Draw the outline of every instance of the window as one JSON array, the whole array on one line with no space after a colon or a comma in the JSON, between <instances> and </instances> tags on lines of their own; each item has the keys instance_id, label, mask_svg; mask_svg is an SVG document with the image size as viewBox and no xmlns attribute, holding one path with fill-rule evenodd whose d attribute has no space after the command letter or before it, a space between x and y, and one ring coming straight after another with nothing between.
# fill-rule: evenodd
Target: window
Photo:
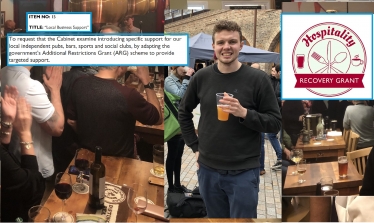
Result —
<instances>
[{"instance_id":1,"label":"window","mask_svg":"<svg viewBox=\"0 0 374 223\"><path fill-rule=\"evenodd\" d=\"M191 13L195 13L201 11L205 9L208 9L208 2L206 1L188 1L188 9L181 10L175 9L173 9L165 10L165 21L170 20L173 18L176 19L179 17L183 16L190 15Z\"/></svg>"},{"instance_id":2,"label":"window","mask_svg":"<svg viewBox=\"0 0 374 223\"><path fill-rule=\"evenodd\" d=\"M188 9L199 10L201 10L208 9L208 1L187 1Z\"/></svg>"},{"instance_id":3,"label":"window","mask_svg":"<svg viewBox=\"0 0 374 223\"><path fill-rule=\"evenodd\" d=\"M205 8L202 6L198 7L188 7L189 10L195 10L193 11L198 10L202 10Z\"/></svg>"},{"instance_id":4,"label":"window","mask_svg":"<svg viewBox=\"0 0 374 223\"><path fill-rule=\"evenodd\" d=\"M261 9L270 9L271 4L271 0L259 0L251 1L253 0L249 0L247 1L222 1L222 9L230 9L230 6L261 6Z\"/></svg>"}]
</instances>

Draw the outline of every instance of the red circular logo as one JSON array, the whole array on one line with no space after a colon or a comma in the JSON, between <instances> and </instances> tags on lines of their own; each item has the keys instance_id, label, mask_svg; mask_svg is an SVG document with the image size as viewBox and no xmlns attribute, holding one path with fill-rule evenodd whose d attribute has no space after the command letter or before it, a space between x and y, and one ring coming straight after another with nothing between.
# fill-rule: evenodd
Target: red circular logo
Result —
<instances>
[{"instance_id":1,"label":"red circular logo","mask_svg":"<svg viewBox=\"0 0 374 223\"><path fill-rule=\"evenodd\" d=\"M299 38L295 45L292 56L292 63L294 72L297 79L296 88L305 88L309 91L317 95L327 97L333 97L345 94L354 88L363 88L362 78L364 76L367 60L365 48L360 38L353 30L346 26L341 24L330 22L316 24L304 32Z\"/></svg>"}]
</instances>

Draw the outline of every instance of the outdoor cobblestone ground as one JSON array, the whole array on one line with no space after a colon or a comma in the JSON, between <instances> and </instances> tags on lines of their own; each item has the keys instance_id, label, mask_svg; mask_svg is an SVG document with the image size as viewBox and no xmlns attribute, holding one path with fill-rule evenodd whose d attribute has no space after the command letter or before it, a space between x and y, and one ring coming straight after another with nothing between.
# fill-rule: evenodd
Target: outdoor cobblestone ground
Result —
<instances>
[{"instance_id":1,"label":"outdoor cobblestone ground","mask_svg":"<svg viewBox=\"0 0 374 223\"><path fill-rule=\"evenodd\" d=\"M281 218L281 171L273 171L269 168L276 162L276 155L273 148L268 140L265 140L265 166L266 174L260 176L260 188L258 205L257 210L258 218ZM195 162L196 162L194 153L192 151L189 147L185 146L184 153L182 157L181 184L185 185L189 189L194 189L198 184L197 176L196 172L197 168ZM167 180L165 175L165 185L164 189L165 199L165 208L166 206L166 197L168 186ZM167 144L165 144L165 160L167 153ZM168 217L168 213L166 211L165 215Z\"/></svg>"}]
</instances>

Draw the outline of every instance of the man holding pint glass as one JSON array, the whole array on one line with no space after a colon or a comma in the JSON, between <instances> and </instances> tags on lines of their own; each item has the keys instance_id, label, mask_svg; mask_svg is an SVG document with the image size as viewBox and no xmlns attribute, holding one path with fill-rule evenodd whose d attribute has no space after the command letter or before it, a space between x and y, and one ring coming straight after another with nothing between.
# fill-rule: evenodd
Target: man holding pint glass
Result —
<instances>
[{"instance_id":1,"label":"man holding pint glass","mask_svg":"<svg viewBox=\"0 0 374 223\"><path fill-rule=\"evenodd\" d=\"M187 145L191 147L197 159L198 168L197 172L200 192L207 208L207 214L209 218L257 218L257 210L259 185L260 161L260 132L277 133L281 128L281 116L276 98L273 91L270 81L265 72L242 64L238 60L239 51L243 48L243 39L241 29L237 23L224 20L217 23L213 30L213 50L218 60L216 64L200 69L191 79L184 97L181 102L179 109L179 120L183 136ZM201 117L199 121L198 137L195 132L192 111L200 104Z\"/></svg>"}]
</instances>

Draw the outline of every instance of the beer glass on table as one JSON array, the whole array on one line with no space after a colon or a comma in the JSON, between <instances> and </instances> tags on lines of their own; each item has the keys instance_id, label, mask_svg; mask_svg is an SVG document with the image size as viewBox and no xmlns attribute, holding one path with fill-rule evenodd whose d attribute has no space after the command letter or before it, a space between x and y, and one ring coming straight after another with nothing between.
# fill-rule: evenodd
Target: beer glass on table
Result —
<instances>
[{"instance_id":1,"label":"beer glass on table","mask_svg":"<svg viewBox=\"0 0 374 223\"><path fill-rule=\"evenodd\" d=\"M28 218L29 216L28 222L51 222L50 215L50 211L48 208L44 207L41 205L38 205L31 207L28 212Z\"/></svg>"},{"instance_id":2,"label":"beer glass on table","mask_svg":"<svg viewBox=\"0 0 374 223\"><path fill-rule=\"evenodd\" d=\"M303 150L301 149L294 149L290 151L290 157L292 161L296 163L296 166L299 162L299 161L303 159ZM297 170L296 172L293 172L289 175L297 175Z\"/></svg>"},{"instance_id":3,"label":"beer glass on table","mask_svg":"<svg viewBox=\"0 0 374 223\"><path fill-rule=\"evenodd\" d=\"M151 170L157 178L158 177L164 177L165 172L164 165L164 145L161 145L157 144L153 146L153 170Z\"/></svg>"},{"instance_id":4,"label":"beer glass on table","mask_svg":"<svg viewBox=\"0 0 374 223\"><path fill-rule=\"evenodd\" d=\"M339 176L340 178L344 178L347 177L348 167L348 161L347 156L342 156L338 157L338 162Z\"/></svg>"},{"instance_id":5,"label":"beer glass on table","mask_svg":"<svg viewBox=\"0 0 374 223\"><path fill-rule=\"evenodd\" d=\"M321 190L323 193L329 191L333 189L333 179L330 177L323 177L323 179L322 177L320 181L321 185Z\"/></svg>"},{"instance_id":6,"label":"beer glass on table","mask_svg":"<svg viewBox=\"0 0 374 223\"><path fill-rule=\"evenodd\" d=\"M303 179L303 176L306 171L306 161L307 160L303 159L299 161L297 165L298 178L298 183L301 184L305 182L307 180Z\"/></svg>"},{"instance_id":7,"label":"beer glass on table","mask_svg":"<svg viewBox=\"0 0 374 223\"><path fill-rule=\"evenodd\" d=\"M336 131L337 125L337 120L331 120L330 125L331 125L331 129L332 131Z\"/></svg>"}]
</instances>

